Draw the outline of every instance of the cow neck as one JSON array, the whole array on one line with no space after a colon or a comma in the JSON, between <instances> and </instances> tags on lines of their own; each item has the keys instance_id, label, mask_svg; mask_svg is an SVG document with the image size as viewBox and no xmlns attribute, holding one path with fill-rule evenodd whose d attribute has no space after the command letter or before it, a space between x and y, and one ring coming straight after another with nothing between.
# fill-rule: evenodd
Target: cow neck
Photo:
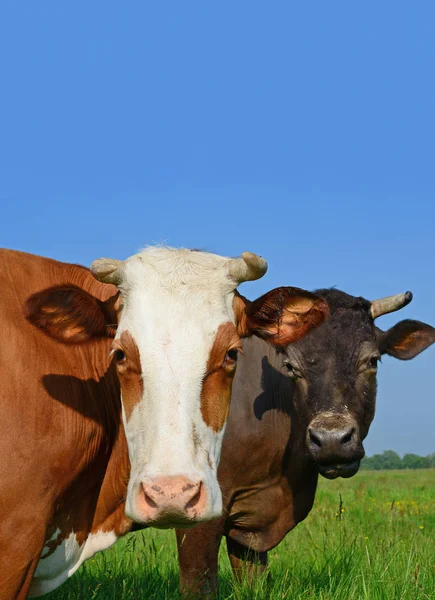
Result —
<instances>
[{"instance_id":1,"label":"cow neck","mask_svg":"<svg viewBox=\"0 0 435 600\"><path fill-rule=\"evenodd\" d=\"M75 433L76 446L82 449L70 479L71 483L58 503L57 515L50 529L62 531L56 540L58 544L73 532L81 545L91 533L112 531L118 536L127 532L132 524L124 515L125 498L130 468L126 438L121 413L120 387L115 366L109 357L112 339L105 338L79 346L62 347L58 350L68 366L63 373L49 374L44 381L44 386L52 398L62 403L66 402L73 410L68 412L68 430ZM86 268L49 261L47 286L62 283L77 285L102 301L112 302L116 312L119 307L120 299L116 287L98 282ZM64 396L65 384L71 392L65 401ZM57 344L49 340L49 344Z\"/></svg>"},{"instance_id":2,"label":"cow neck","mask_svg":"<svg viewBox=\"0 0 435 600\"><path fill-rule=\"evenodd\" d=\"M118 382L112 366L94 385L87 380L88 393L82 397L74 396L74 404L69 404L74 410L69 412L68 421L68 431L75 432L74 441L78 448L78 459L62 485L64 492L57 502L56 513L48 532L47 539L58 529L61 533L56 538L51 551L71 534L75 535L78 543L82 545L90 534L98 532L114 532L118 537L129 530L131 523L124 515L125 499L130 468L126 438L122 421Z\"/></svg>"},{"instance_id":3,"label":"cow neck","mask_svg":"<svg viewBox=\"0 0 435 600\"><path fill-rule=\"evenodd\" d=\"M244 339L244 354L240 360L234 384L232 401L219 470L219 477L230 514L225 526L227 535L236 542L258 551L266 551L278 543L311 509L318 474L313 469L304 442L305 425L302 408L298 409L298 398L295 383L289 378L283 363L284 357L259 338ZM245 515L239 523L239 514Z\"/></svg>"}]
</instances>

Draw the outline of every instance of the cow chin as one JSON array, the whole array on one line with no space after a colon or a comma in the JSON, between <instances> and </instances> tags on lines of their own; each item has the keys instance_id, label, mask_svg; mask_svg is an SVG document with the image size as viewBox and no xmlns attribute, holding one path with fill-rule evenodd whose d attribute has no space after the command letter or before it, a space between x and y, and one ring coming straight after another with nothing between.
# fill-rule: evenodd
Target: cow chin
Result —
<instances>
[{"instance_id":1,"label":"cow chin","mask_svg":"<svg viewBox=\"0 0 435 600\"><path fill-rule=\"evenodd\" d=\"M328 479L335 479L339 477L345 478L349 478L353 476L358 472L360 465L360 460L356 460L348 463L321 464L317 464L318 472L324 477Z\"/></svg>"}]
</instances>

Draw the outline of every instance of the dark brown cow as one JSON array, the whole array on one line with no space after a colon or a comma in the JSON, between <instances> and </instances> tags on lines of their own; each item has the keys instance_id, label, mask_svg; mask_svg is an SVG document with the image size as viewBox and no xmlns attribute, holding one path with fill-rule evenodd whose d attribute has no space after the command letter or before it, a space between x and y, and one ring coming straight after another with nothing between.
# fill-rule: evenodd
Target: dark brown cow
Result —
<instances>
[{"instance_id":1,"label":"dark brown cow","mask_svg":"<svg viewBox=\"0 0 435 600\"><path fill-rule=\"evenodd\" d=\"M237 260L204 253L151 247L124 262L101 259L91 266L94 277L88 269L14 251L0 250L0 270L2 274L0 372L2 387L0 406L0 598L6 600L44 594L61 585L89 556L107 547L132 528L132 522L161 527L188 526L221 515L222 502L216 472L241 337L256 334L275 344L297 339L327 316L327 305L312 294L289 288L278 289L252 303L235 294L239 282L259 277L266 271L265 261L249 253Z\"/></svg>"},{"instance_id":2,"label":"dark brown cow","mask_svg":"<svg viewBox=\"0 0 435 600\"><path fill-rule=\"evenodd\" d=\"M413 298L409 293L371 303L336 290L318 290L317 294L328 302L331 315L326 322L303 339L278 353L261 340L253 338L245 341L234 383L232 401L218 474L224 500L224 517L188 532L177 532L182 590L214 592L217 587L218 550L222 536L226 537L228 554L234 571L239 574L244 569L250 576L264 570L268 551L278 544L286 534L307 516L313 505L319 472L326 477L350 477L356 473L364 453L362 442L368 432L375 411L377 363L383 353L404 360L411 359L435 341L435 329L418 321L404 320L384 333L373 324L376 317L402 307Z\"/></svg>"}]
</instances>

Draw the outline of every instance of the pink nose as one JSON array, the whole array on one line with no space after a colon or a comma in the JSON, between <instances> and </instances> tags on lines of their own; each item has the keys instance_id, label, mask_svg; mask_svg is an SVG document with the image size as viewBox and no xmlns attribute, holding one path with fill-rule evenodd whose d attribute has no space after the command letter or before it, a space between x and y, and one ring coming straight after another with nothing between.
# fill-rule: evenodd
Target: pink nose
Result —
<instances>
[{"instance_id":1,"label":"pink nose","mask_svg":"<svg viewBox=\"0 0 435 600\"><path fill-rule=\"evenodd\" d=\"M138 508L144 520L165 524L181 523L195 521L200 518L206 507L207 502L206 493L202 482L193 482L182 475L172 477L160 477L146 480L141 484L138 501Z\"/></svg>"}]
</instances>

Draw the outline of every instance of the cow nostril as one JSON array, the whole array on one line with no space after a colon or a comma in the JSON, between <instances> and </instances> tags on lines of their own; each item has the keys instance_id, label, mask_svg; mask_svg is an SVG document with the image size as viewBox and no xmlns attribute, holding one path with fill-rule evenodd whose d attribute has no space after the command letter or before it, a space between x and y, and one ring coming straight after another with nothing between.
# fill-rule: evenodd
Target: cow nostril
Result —
<instances>
[{"instance_id":1,"label":"cow nostril","mask_svg":"<svg viewBox=\"0 0 435 600\"><path fill-rule=\"evenodd\" d=\"M146 503L149 507L153 509L157 509L158 507L157 503L155 502L147 492L145 488L142 483L142 492Z\"/></svg>"},{"instance_id":2,"label":"cow nostril","mask_svg":"<svg viewBox=\"0 0 435 600\"><path fill-rule=\"evenodd\" d=\"M190 499L186 505L186 509L194 508L199 502L202 494L202 482L200 482L198 489L198 490L194 496Z\"/></svg>"},{"instance_id":3,"label":"cow nostril","mask_svg":"<svg viewBox=\"0 0 435 600\"><path fill-rule=\"evenodd\" d=\"M343 445L350 442L352 439L355 432L355 428L351 428L342 438L341 440L341 444Z\"/></svg>"},{"instance_id":4,"label":"cow nostril","mask_svg":"<svg viewBox=\"0 0 435 600\"><path fill-rule=\"evenodd\" d=\"M312 429L309 429L309 435L311 442L320 448L321 448L322 444L322 443L320 439L314 432Z\"/></svg>"}]
</instances>

